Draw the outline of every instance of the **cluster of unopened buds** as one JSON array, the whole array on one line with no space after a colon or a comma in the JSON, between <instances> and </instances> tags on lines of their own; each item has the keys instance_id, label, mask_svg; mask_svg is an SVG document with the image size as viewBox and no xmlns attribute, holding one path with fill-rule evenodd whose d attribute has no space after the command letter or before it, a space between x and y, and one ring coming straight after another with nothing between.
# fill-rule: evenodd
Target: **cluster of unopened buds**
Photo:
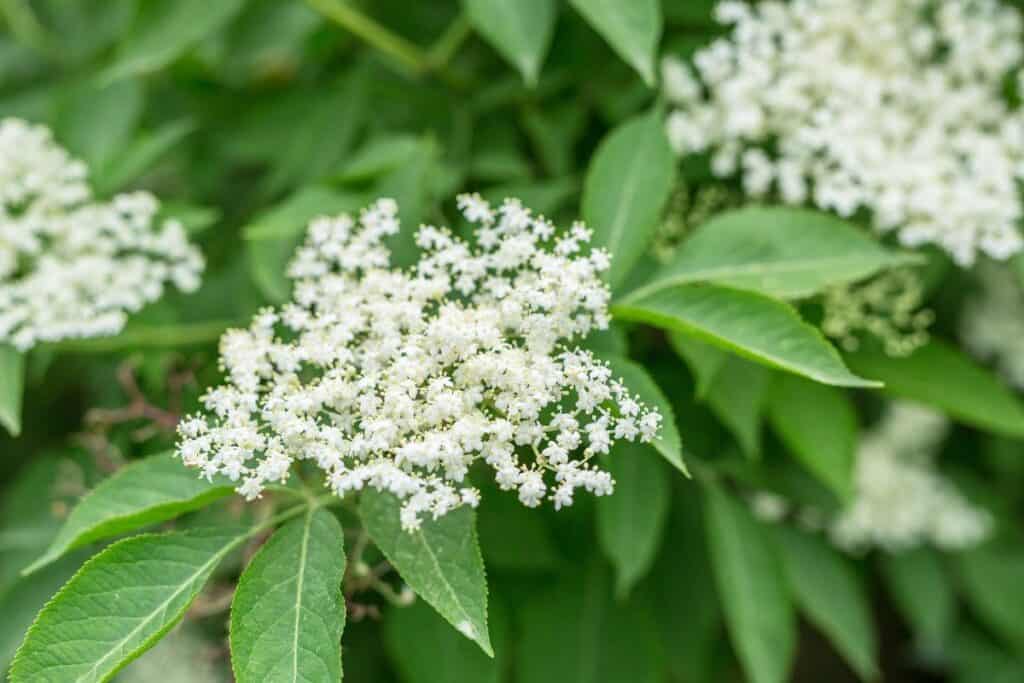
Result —
<instances>
[{"instance_id":1,"label":"cluster of unopened buds","mask_svg":"<svg viewBox=\"0 0 1024 683\"><path fill-rule=\"evenodd\" d=\"M348 215L316 218L288 270L294 282L294 299L279 310L263 310L247 329L230 330L221 340L221 360L226 382L203 397L208 414L191 417L181 424L179 452L185 463L207 475L226 474L248 500L259 497L267 484L286 480L295 461L309 461L322 471L327 486L340 497L371 486L402 499L401 522L406 530L418 529L425 514L436 518L460 506L477 506L480 493L468 483L470 466L482 462L502 489L515 490L521 503L532 508L549 498L557 509L571 504L578 489L602 496L612 492L613 479L593 462L619 439L649 441L657 435L661 416L639 402L605 364L578 344L591 330L607 328L609 291L601 276L610 264L607 252L587 246L592 233L579 222L563 232L512 198L496 209L476 195L462 195L457 202L465 218L477 228L473 245L443 229L423 225L415 237L423 255L411 269L392 268L385 239L399 231L396 202L381 198L355 218Z\"/></svg>"},{"instance_id":2,"label":"cluster of unopened buds","mask_svg":"<svg viewBox=\"0 0 1024 683\"><path fill-rule=\"evenodd\" d=\"M159 202L147 192L120 194L107 201L95 200L87 183L87 167L56 144L47 128L16 119L0 120L0 341L25 351L40 342L53 342L68 338L101 336L119 333L126 323L127 315L160 298L169 282L186 293L197 289L204 263L200 252L190 244L180 221L158 219Z\"/></svg>"}]
</instances>

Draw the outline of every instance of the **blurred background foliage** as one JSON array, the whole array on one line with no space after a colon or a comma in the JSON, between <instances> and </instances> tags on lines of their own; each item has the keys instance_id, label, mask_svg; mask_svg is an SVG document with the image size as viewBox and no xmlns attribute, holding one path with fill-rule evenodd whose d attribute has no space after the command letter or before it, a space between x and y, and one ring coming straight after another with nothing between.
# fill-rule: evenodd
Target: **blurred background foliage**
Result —
<instances>
[{"instance_id":1,"label":"blurred background foliage","mask_svg":"<svg viewBox=\"0 0 1024 683\"><path fill-rule=\"evenodd\" d=\"M471 1L337 0L0 0L0 114L49 124L62 144L88 163L97 195L144 187L164 199L166 211L183 219L209 261L203 287L196 295L170 295L133 318L126 331L115 338L67 342L36 350L29 356L22 436L0 436L0 665L8 662L35 613L84 559L76 553L23 580L17 572L45 549L74 501L123 462L171 448L176 417L195 408L202 389L217 380L216 339L227 326L242 324L261 306L288 298L282 269L309 218L320 213L359 209L373 195L397 198L405 227L451 220L455 192L472 189L491 199L512 196L562 222L578 217L583 178L597 145L617 125L657 104L653 60L631 59L574 7L560 1L544 63L509 64L494 36L474 27ZM771 535L728 490L675 476L657 460L634 529L644 529L645 547L628 547L616 567L635 565L635 577L624 583L602 553L595 502L584 497L567 512L527 511L504 494L486 491L477 521L489 579L495 660L490 660L421 602L409 608L382 607L351 618L344 635L345 679L354 683L512 681L598 683L745 681L726 627L711 563L733 552L742 572L746 543L766 542ZM836 603L832 583L804 591L792 681L835 682L859 679L995 683L1024 681L1024 554L1019 525L1024 479L1021 442L958 426L945 451L969 491L1008 522L995 544L961 559L926 550L851 559L801 533L782 547L848 579L853 598L871 605L865 643L849 643L820 611L860 613L862 606ZM645 364L672 402L691 466L834 509L839 499L793 460L778 432L765 429L759 404L744 412L736 401L752 394L751 375L737 368L737 393L706 402L697 396L698 380L658 332L630 327L628 353ZM244 558L225 564L178 629L117 676L119 681L230 681L225 633L231 590ZM659 52L685 56L717 35L711 0L663 0ZM945 268L944 286L931 293L939 334L953 324L963 296L955 275ZM706 510L739 524L737 547L718 547ZM857 410L867 422L882 410L878 394L856 392ZM696 162L682 167L680 193L710 179ZM196 515L261 514L229 502ZM755 611L769 608L756 585L742 599ZM409 245L395 244L397 261L409 262Z\"/></svg>"}]
</instances>

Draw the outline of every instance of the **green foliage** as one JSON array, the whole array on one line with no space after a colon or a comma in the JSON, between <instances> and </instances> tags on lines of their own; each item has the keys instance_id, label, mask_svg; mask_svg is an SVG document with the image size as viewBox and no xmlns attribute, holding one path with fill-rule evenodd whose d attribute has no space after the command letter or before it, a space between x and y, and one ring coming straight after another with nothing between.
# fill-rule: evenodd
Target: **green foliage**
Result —
<instances>
[{"instance_id":1,"label":"green foliage","mask_svg":"<svg viewBox=\"0 0 1024 683\"><path fill-rule=\"evenodd\" d=\"M922 548L897 554L883 555L880 559L881 575L895 604L923 644L931 649L942 646L950 635L956 620L957 605L953 585L937 553L930 549Z\"/></svg>"},{"instance_id":2,"label":"green foliage","mask_svg":"<svg viewBox=\"0 0 1024 683\"><path fill-rule=\"evenodd\" d=\"M227 23L242 9L245 0L226 0L210 5L200 0L149 0L140 6L140 10L119 48L113 64L104 72L104 78L108 81L137 76L155 71L169 64L199 41Z\"/></svg>"},{"instance_id":3,"label":"green foliage","mask_svg":"<svg viewBox=\"0 0 1024 683\"><path fill-rule=\"evenodd\" d=\"M310 507L302 516L281 527L259 551L241 576L232 602L230 635L232 666L236 680L241 683L261 681L342 680L340 639L346 617L340 586L345 569L344 539L341 526L331 513L321 508Z\"/></svg>"},{"instance_id":4,"label":"green foliage","mask_svg":"<svg viewBox=\"0 0 1024 683\"><path fill-rule=\"evenodd\" d=\"M636 0L626 3L609 0L570 0L572 4L596 30L600 33L627 63L637 71L649 86L653 86L656 80L655 65L657 47L662 33L662 18L658 0Z\"/></svg>"},{"instance_id":5,"label":"green foliage","mask_svg":"<svg viewBox=\"0 0 1024 683\"><path fill-rule=\"evenodd\" d=\"M661 543L670 499L670 486L667 473L649 446L626 442L615 445L605 464L616 482L615 494L598 499L596 512L597 536L602 548L616 570L616 592L621 597L626 597L633 587L650 569Z\"/></svg>"},{"instance_id":6,"label":"green foliage","mask_svg":"<svg viewBox=\"0 0 1024 683\"><path fill-rule=\"evenodd\" d=\"M654 622L649 608L641 603L616 604L612 599L610 581L604 568L592 562L585 574L569 573L562 582L543 591L531 599L522 612L523 636L517 654L518 680L523 682L552 683L571 681L582 683L612 683L626 680L638 683L654 683L659 681L662 655L657 646Z\"/></svg>"},{"instance_id":7,"label":"green foliage","mask_svg":"<svg viewBox=\"0 0 1024 683\"><path fill-rule=\"evenodd\" d=\"M437 613L420 600L410 607L390 610L386 615L384 626L384 637L401 674L403 683L435 683L439 681L493 683L503 680L501 659L488 657L475 645L452 629ZM493 626L497 627L501 623L496 620ZM496 634L501 632L495 627Z\"/></svg>"},{"instance_id":8,"label":"green foliage","mask_svg":"<svg viewBox=\"0 0 1024 683\"><path fill-rule=\"evenodd\" d=\"M849 499L853 493L852 476L858 436L857 412L847 395L829 386L806 381L791 375L777 377L771 391L767 409L768 418L773 428L798 460L823 483L830 488L842 499Z\"/></svg>"},{"instance_id":9,"label":"green foliage","mask_svg":"<svg viewBox=\"0 0 1024 683\"><path fill-rule=\"evenodd\" d=\"M824 339L819 331L801 320L794 310L784 303L754 293L714 286L696 285L681 285L628 300L613 306L613 313L621 319L642 322L695 337L765 365L803 376L825 384L854 387L873 387L879 384L854 375L846 368L838 354Z\"/></svg>"},{"instance_id":10,"label":"green foliage","mask_svg":"<svg viewBox=\"0 0 1024 683\"><path fill-rule=\"evenodd\" d=\"M791 593L807 619L821 630L837 648L862 679L873 680L878 676L877 654L878 645L870 610L867 592L859 577L846 559L842 557L822 539L784 527L777 527L776 533L783 565Z\"/></svg>"},{"instance_id":11,"label":"green foliage","mask_svg":"<svg viewBox=\"0 0 1024 683\"><path fill-rule=\"evenodd\" d=\"M986 370L977 365L956 349L943 342L934 340L904 358L893 358L876 351L864 351L848 355L847 360L853 369L864 376L884 382L886 392L898 397L913 400L936 408L956 419L985 430L1011 437L1024 437L1024 402L1002 383Z\"/></svg>"},{"instance_id":12,"label":"green foliage","mask_svg":"<svg viewBox=\"0 0 1024 683\"><path fill-rule=\"evenodd\" d=\"M249 266L254 280L266 297L271 301L280 303L288 300L291 290L290 280L286 276L287 264L291 259L295 249L302 241L308 221L317 216L357 210L363 203L362 197L339 193L319 186L310 186L300 190L278 205L259 216L244 229L244 237L248 243Z\"/></svg>"},{"instance_id":13,"label":"green foliage","mask_svg":"<svg viewBox=\"0 0 1024 683\"><path fill-rule=\"evenodd\" d=\"M224 481L210 483L198 478L191 472L183 468L179 459L172 452L150 457L122 469L102 482L79 502L70 514L45 553L23 571L33 572L55 560L74 548L161 522L202 507L232 492L231 483Z\"/></svg>"},{"instance_id":14,"label":"green foliage","mask_svg":"<svg viewBox=\"0 0 1024 683\"><path fill-rule=\"evenodd\" d=\"M527 84L535 85L551 41L557 16L557 5L555 0L526 0L510 3L499 0L463 0L463 4L474 27L513 65L519 70Z\"/></svg>"},{"instance_id":15,"label":"green foliage","mask_svg":"<svg viewBox=\"0 0 1024 683\"><path fill-rule=\"evenodd\" d=\"M796 626L793 604L785 581L777 552L766 528L759 524L744 507L716 486L707 489L705 512L707 537L715 579L730 635L748 678L755 683L780 683L788 679L789 671L796 644Z\"/></svg>"},{"instance_id":16,"label":"green foliage","mask_svg":"<svg viewBox=\"0 0 1024 683\"><path fill-rule=\"evenodd\" d=\"M0 344L0 424L12 435L17 436L21 430L22 402L25 368L24 356L12 347Z\"/></svg>"},{"instance_id":17,"label":"green foliage","mask_svg":"<svg viewBox=\"0 0 1024 683\"><path fill-rule=\"evenodd\" d=\"M584 221L594 230L593 245L606 248L613 256L609 277L612 287L617 288L623 282L630 270L645 253L657 227L662 209L669 197L675 172L673 159L660 117L655 110L626 122L611 132L602 142L588 168L583 190L581 213Z\"/></svg>"},{"instance_id":18,"label":"green foliage","mask_svg":"<svg viewBox=\"0 0 1024 683\"><path fill-rule=\"evenodd\" d=\"M366 490L360 504L360 516L371 538L414 591L466 637L477 643L487 655L493 656L487 621L487 585L475 528L475 516L470 508L461 508L437 520L425 520L419 530L408 532L401 528L399 514L400 502L392 496Z\"/></svg>"},{"instance_id":19,"label":"green foliage","mask_svg":"<svg viewBox=\"0 0 1024 683\"><path fill-rule=\"evenodd\" d=\"M819 293L829 286L860 280L884 269L921 261L916 255L888 250L853 225L823 213L800 209L776 207L751 207L718 214L699 228L679 249L672 261L656 272L649 281L630 295L639 297L677 285L698 282L710 282L788 299L802 298Z\"/></svg>"},{"instance_id":20,"label":"green foliage","mask_svg":"<svg viewBox=\"0 0 1024 683\"><path fill-rule=\"evenodd\" d=\"M621 379L625 385L645 404L656 408L663 417L663 422L658 435L650 444L674 467L683 474L688 474L683 458L683 446L671 404L658 386L642 366L614 354L602 353L598 355L609 364L615 376Z\"/></svg>"},{"instance_id":21,"label":"green foliage","mask_svg":"<svg viewBox=\"0 0 1024 683\"><path fill-rule=\"evenodd\" d=\"M215 527L160 535L141 535L116 543L87 562L47 605L36 619L12 664L10 678L12 683L46 681L65 683L108 680L116 671L150 647L178 621L224 557L252 535L252 530Z\"/></svg>"},{"instance_id":22,"label":"green foliage","mask_svg":"<svg viewBox=\"0 0 1024 683\"><path fill-rule=\"evenodd\" d=\"M1024 651L1024 624L1020 616L1024 610L1024 599L1019 586L1024 566L1024 552L1015 544L994 541L988 544L960 554L958 558L958 569L967 600L979 619L1019 652Z\"/></svg>"}]
</instances>

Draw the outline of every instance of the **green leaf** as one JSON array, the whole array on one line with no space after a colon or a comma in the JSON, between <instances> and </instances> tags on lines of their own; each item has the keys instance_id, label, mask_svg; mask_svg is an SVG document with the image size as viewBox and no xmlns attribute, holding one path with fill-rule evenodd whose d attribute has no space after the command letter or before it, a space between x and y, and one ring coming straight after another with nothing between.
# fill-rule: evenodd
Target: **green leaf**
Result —
<instances>
[{"instance_id":1,"label":"green leaf","mask_svg":"<svg viewBox=\"0 0 1024 683\"><path fill-rule=\"evenodd\" d=\"M949 577L944 568L937 551L923 547L894 554L884 554L879 557L880 574L887 586L889 595L922 644L929 649L938 649L945 644L957 620L957 609L955 593Z\"/></svg>"},{"instance_id":2,"label":"green leaf","mask_svg":"<svg viewBox=\"0 0 1024 683\"><path fill-rule=\"evenodd\" d=\"M373 187L373 197L391 197L398 203L401 228L399 233L388 238L386 244L391 251L391 265L399 267L406 267L414 264L421 252L415 242L415 233L424 221L430 204L433 199L433 184L436 180L439 169L438 162L440 151L436 142L429 136L421 139L416 151L405 163L382 177Z\"/></svg>"},{"instance_id":3,"label":"green leaf","mask_svg":"<svg viewBox=\"0 0 1024 683\"><path fill-rule=\"evenodd\" d=\"M212 3L201 0L148 0L142 4L132 27L119 47L114 63L103 72L103 78L108 82L128 77L137 76L159 70L171 63L201 40L230 22L245 4L245 0L222 0Z\"/></svg>"},{"instance_id":4,"label":"green leaf","mask_svg":"<svg viewBox=\"0 0 1024 683\"><path fill-rule=\"evenodd\" d=\"M492 478L491 482L482 482L482 498L488 502L477 510L477 527L482 554L487 567L519 572L543 572L556 570L561 562L558 547L544 521L543 516L524 506L513 496L499 490Z\"/></svg>"},{"instance_id":5,"label":"green leaf","mask_svg":"<svg viewBox=\"0 0 1024 683\"><path fill-rule=\"evenodd\" d=\"M939 340L934 340L905 357L893 358L880 351L866 350L846 355L851 367L861 375L885 382L885 393L935 407L957 420L984 430L1011 437L1024 437L1024 403L988 371L980 367L957 349Z\"/></svg>"},{"instance_id":6,"label":"green leaf","mask_svg":"<svg viewBox=\"0 0 1024 683\"><path fill-rule=\"evenodd\" d=\"M612 313L617 319L641 322L690 335L765 365L809 378L825 384L856 387L878 387L879 383L861 379L849 371L838 354L817 329L805 323L789 305L756 293L709 285L681 285L612 306Z\"/></svg>"},{"instance_id":7,"label":"green leaf","mask_svg":"<svg viewBox=\"0 0 1024 683\"><path fill-rule=\"evenodd\" d=\"M607 248L613 258L608 276L613 289L622 284L632 267L646 250L657 228L661 212L671 193L675 171L675 163L659 114L655 111L635 118L614 129L598 146L584 180L582 200L582 218L594 231L592 246Z\"/></svg>"},{"instance_id":8,"label":"green leaf","mask_svg":"<svg viewBox=\"0 0 1024 683\"><path fill-rule=\"evenodd\" d=\"M641 402L657 410L663 418L659 433L650 444L670 463L684 475L689 476L683 457L682 441L671 404L643 366L615 354L597 353L598 358L609 363L614 377L621 379L630 392L636 394Z\"/></svg>"},{"instance_id":9,"label":"green leaf","mask_svg":"<svg viewBox=\"0 0 1024 683\"><path fill-rule=\"evenodd\" d=\"M73 510L45 553L24 570L23 574L30 573L53 561L70 550L101 539L107 538L173 518L186 512L200 508L232 492L230 482L219 481L215 484L207 482L185 467L172 452L149 457L120 469L85 496Z\"/></svg>"},{"instance_id":10,"label":"green leaf","mask_svg":"<svg viewBox=\"0 0 1024 683\"><path fill-rule=\"evenodd\" d=\"M125 81L98 87L93 81L74 89L62 107L56 122L57 137L75 156L82 159L92 171L101 169L119 153L133 136L143 112L144 94L140 81Z\"/></svg>"},{"instance_id":11,"label":"green leaf","mask_svg":"<svg viewBox=\"0 0 1024 683\"><path fill-rule=\"evenodd\" d=\"M678 250L672 261L655 273L648 282L629 296L641 297L661 289L694 282L709 282L788 299L807 297L820 292L830 286L863 279L881 270L922 260L919 255L888 250L863 231L844 221L828 214L805 209L782 207L750 207L719 214L701 226Z\"/></svg>"},{"instance_id":12,"label":"green leaf","mask_svg":"<svg viewBox=\"0 0 1024 683\"><path fill-rule=\"evenodd\" d=\"M656 563L651 580L654 610L673 680L686 681L715 681L710 671L716 654L716 645L721 639L721 615L708 555L702 539L704 525L696 482L679 480L667 534L671 542L666 543Z\"/></svg>"},{"instance_id":13,"label":"green leaf","mask_svg":"<svg viewBox=\"0 0 1024 683\"><path fill-rule=\"evenodd\" d=\"M57 562L30 576L20 579L0 593L0 613L4 616L0 622L0 672L6 672L11 661L37 615L58 590L70 579L88 557L88 553L80 552L63 557Z\"/></svg>"},{"instance_id":14,"label":"green leaf","mask_svg":"<svg viewBox=\"0 0 1024 683\"><path fill-rule=\"evenodd\" d=\"M670 485L662 465L648 445L624 441L616 444L604 462L615 481L615 492L611 495L597 499L596 515L598 539L604 552L616 570L616 592L621 599L626 597L638 581L649 571L661 544L670 498Z\"/></svg>"},{"instance_id":15,"label":"green leaf","mask_svg":"<svg viewBox=\"0 0 1024 683\"><path fill-rule=\"evenodd\" d=\"M653 87L656 80L655 61L663 23L660 1L654 0L570 0L572 4L595 30L602 35L621 57L641 75L647 85Z\"/></svg>"},{"instance_id":16,"label":"green leaf","mask_svg":"<svg viewBox=\"0 0 1024 683\"><path fill-rule=\"evenodd\" d=\"M527 83L532 86L536 84L542 63L551 43L558 8L553 0L518 0L514 3L503 0L463 0L462 4L474 27L501 55L518 69Z\"/></svg>"},{"instance_id":17,"label":"green leaf","mask_svg":"<svg viewBox=\"0 0 1024 683\"><path fill-rule=\"evenodd\" d=\"M14 660L10 674L11 683L97 683L108 680L123 666L154 644L179 620L222 559L252 535L249 529L205 528L157 535L146 534L119 541L89 560L43 609L30 629Z\"/></svg>"},{"instance_id":18,"label":"green leaf","mask_svg":"<svg viewBox=\"0 0 1024 683\"><path fill-rule=\"evenodd\" d=\"M352 146L366 122L368 111L369 74L365 68L357 67L343 77L319 89L302 111L302 125L294 126L282 140L272 160L272 172L266 177L265 188L268 194L273 195L283 190L301 186L320 180L336 169Z\"/></svg>"},{"instance_id":19,"label":"green leaf","mask_svg":"<svg viewBox=\"0 0 1024 683\"><path fill-rule=\"evenodd\" d=\"M488 656L493 656L487 624L487 585L475 527L475 517L471 508L462 507L435 520L424 519L420 530L409 532L402 529L400 521L400 502L393 496L368 489L362 493L359 512L369 536L410 587L464 635L479 645Z\"/></svg>"},{"instance_id":20,"label":"green leaf","mask_svg":"<svg viewBox=\"0 0 1024 683\"><path fill-rule=\"evenodd\" d=\"M333 514L322 508L310 508L303 516L281 527L257 553L241 576L231 606L230 638L232 669L238 683L273 681L340 681L342 677L340 640L345 620L345 606L340 587L345 568L344 536L341 526Z\"/></svg>"},{"instance_id":21,"label":"green leaf","mask_svg":"<svg viewBox=\"0 0 1024 683\"><path fill-rule=\"evenodd\" d=\"M299 190L281 203L261 214L244 229L250 268L254 279L260 289L272 302L283 303L289 299L291 291L291 282L286 276L287 265L293 257L295 248L301 243L309 222L317 216L357 211L365 201L357 195L340 193L323 187L314 185Z\"/></svg>"},{"instance_id":22,"label":"green leaf","mask_svg":"<svg viewBox=\"0 0 1024 683\"><path fill-rule=\"evenodd\" d=\"M748 678L753 683L781 683L787 679L796 643L796 624L793 607L776 553L765 528L758 523L746 507L715 486L708 486L705 501L706 529L714 573L730 636Z\"/></svg>"},{"instance_id":23,"label":"green leaf","mask_svg":"<svg viewBox=\"0 0 1024 683\"><path fill-rule=\"evenodd\" d=\"M180 119L166 124L135 139L114 157L98 168L93 175L93 185L97 193L102 196L111 194L138 178L178 145L187 136L195 130L194 122L187 119Z\"/></svg>"},{"instance_id":24,"label":"green leaf","mask_svg":"<svg viewBox=\"0 0 1024 683\"><path fill-rule=\"evenodd\" d=\"M840 390L790 375L777 377L770 393L767 408L769 422L790 451L808 470L844 500L848 500L853 494L853 470L858 438L858 425L856 411L849 397Z\"/></svg>"},{"instance_id":25,"label":"green leaf","mask_svg":"<svg viewBox=\"0 0 1024 683\"><path fill-rule=\"evenodd\" d=\"M705 399L712 411L734 436L746 456L752 459L759 459L761 454L761 430L763 409L772 376L770 371L762 366L734 356L727 356L726 361L715 375Z\"/></svg>"},{"instance_id":26,"label":"green leaf","mask_svg":"<svg viewBox=\"0 0 1024 683\"><path fill-rule=\"evenodd\" d=\"M333 179L343 183L359 183L371 180L394 170L406 163L418 153L422 142L420 137L413 135L389 135L385 137L372 139L353 153L351 157Z\"/></svg>"},{"instance_id":27,"label":"green leaf","mask_svg":"<svg viewBox=\"0 0 1024 683\"><path fill-rule=\"evenodd\" d=\"M12 347L5 345L0 345L0 423L12 436L19 436L21 429L23 393L24 387L25 365L25 359L24 355Z\"/></svg>"},{"instance_id":28,"label":"green leaf","mask_svg":"<svg viewBox=\"0 0 1024 683\"><path fill-rule=\"evenodd\" d=\"M433 610L420 600L410 606L390 609L386 612L382 620L385 641L392 661L396 664L404 683L499 683L502 679L501 660L487 657L472 643L458 634Z\"/></svg>"},{"instance_id":29,"label":"green leaf","mask_svg":"<svg viewBox=\"0 0 1024 683\"><path fill-rule=\"evenodd\" d=\"M1017 651L1024 652L1024 594L1021 589L1021 582L1024 575L1024 550L1019 543L1001 542L993 541L956 555L957 564L966 599L977 617L996 634Z\"/></svg>"},{"instance_id":30,"label":"green leaf","mask_svg":"<svg viewBox=\"0 0 1024 683\"><path fill-rule=\"evenodd\" d=\"M668 335L669 344L678 355L684 359L694 375L696 381L695 394L697 398L702 399L706 398L717 375L732 355L718 347L683 333L671 330Z\"/></svg>"},{"instance_id":31,"label":"green leaf","mask_svg":"<svg viewBox=\"0 0 1024 683\"><path fill-rule=\"evenodd\" d=\"M791 592L806 617L825 635L863 680L875 680L878 675L877 653L878 645L869 605L869 596L859 577L846 559L819 537L800 532L785 526L773 526L782 552L783 565Z\"/></svg>"},{"instance_id":32,"label":"green leaf","mask_svg":"<svg viewBox=\"0 0 1024 683\"><path fill-rule=\"evenodd\" d=\"M172 630L154 646L119 672L116 679L117 683L151 683L156 680L162 683L225 683L228 677L224 674L222 658L210 656L212 644L199 624L185 622Z\"/></svg>"},{"instance_id":33,"label":"green leaf","mask_svg":"<svg viewBox=\"0 0 1024 683\"><path fill-rule=\"evenodd\" d=\"M624 605L613 602L607 572L600 562L591 561L585 574L568 574L556 585L540 593L534 592L521 613L522 634L517 651L517 680L526 683L661 683L664 674L661 654L657 646L657 628L647 605L633 601Z\"/></svg>"}]
</instances>

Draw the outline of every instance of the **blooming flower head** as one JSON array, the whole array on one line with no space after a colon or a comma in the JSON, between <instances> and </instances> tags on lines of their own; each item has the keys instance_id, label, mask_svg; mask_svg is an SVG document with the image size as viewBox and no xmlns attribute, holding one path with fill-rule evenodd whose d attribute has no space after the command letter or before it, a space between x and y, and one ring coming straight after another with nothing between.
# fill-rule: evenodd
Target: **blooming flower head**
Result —
<instances>
[{"instance_id":1,"label":"blooming flower head","mask_svg":"<svg viewBox=\"0 0 1024 683\"><path fill-rule=\"evenodd\" d=\"M730 33L694 55L693 67L671 58L664 63L665 91L678 107L668 118L669 139L680 154L710 151L713 172L720 177L739 175L748 194L760 196L772 193L791 204L810 203L845 217L867 210L878 232L895 232L904 246L939 245L963 267L972 264L979 253L1003 260L1024 247L1017 224L1024 215L1018 184L1024 170L1024 116L1003 97L1007 77L1022 67L1022 22L1019 13L995 0L823 0L764 1L753 5L729 0L718 5L718 20L732 27Z\"/></svg>"},{"instance_id":2,"label":"blooming flower head","mask_svg":"<svg viewBox=\"0 0 1024 683\"><path fill-rule=\"evenodd\" d=\"M203 262L200 252L188 243L183 226L176 220L157 221L158 202L151 194L140 192L119 195L106 202L95 201L86 182L87 169L54 142L48 129L16 119L0 120L0 341L26 351L38 342L115 334L123 328L128 314L159 298L169 281L184 292L197 289Z\"/></svg>"},{"instance_id":3,"label":"blooming flower head","mask_svg":"<svg viewBox=\"0 0 1024 683\"><path fill-rule=\"evenodd\" d=\"M231 330L221 339L221 359L227 382L203 397L210 416L189 418L180 425L182 461L210 476L221 472L238 483L238 491L250 499L258 497L267 483L287 479L292 462L306 459L322 470L328 487L339 496L371 486L402 498L401 522L406 529L417 529L424 514L436 517L462 505L477 506L479 494L467 481L469 466L482 461L502 489L517 491L519 500L530 508L550 499L557 508L570 504L579 488L600 496L612 492L612 477L590 462L619 439L651 441L659 427L660 415L640 404L593 354L574 345L592 330L607 327L609 291L601 279L609 255L587 245L592 233L579 223L564 233L511 198L495 209L475 194L457 200L465 218L477 227L475 247L443 229L423 225L416 236L423 255L410 270L391 269L384 239L399 231L396 203L381 199L355 217L315 218L288 271L295 284L293 301L279 310L263 310L246 330Z\"/></svg>"}]
</instances>

